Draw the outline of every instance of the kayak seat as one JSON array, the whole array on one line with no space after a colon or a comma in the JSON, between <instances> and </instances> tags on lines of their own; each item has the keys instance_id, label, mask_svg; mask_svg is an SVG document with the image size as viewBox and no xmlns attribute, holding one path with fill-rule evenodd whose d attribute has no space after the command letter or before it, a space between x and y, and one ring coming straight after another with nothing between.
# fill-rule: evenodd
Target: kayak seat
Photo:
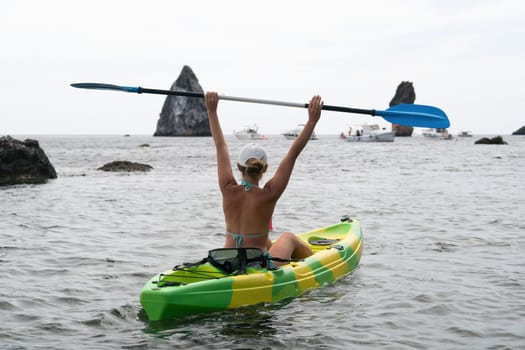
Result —
<instances>
[{"instance_id":1,"label":"kayak seat","mask_svg":"<svg viewBox=\"0 0 525 350\"><path fill-rule=\"evenodd\" d=\"M217 248L209 251L207 261L229 274L236 272L241 273L246 273L247 267L257 267L261 268L266 266L266 257L263 251L257 248Z\"/></svg>"},{"instance_id":2,"label":"kayak seat","mask_svg":"<svg viewBox=\"0 0 525 350\"><path fill-rule=\"evenodd\" d=\"M245 274L248 267L259 268L266 268L269 270L273 270L279 268L274 266L273 261L286 262L296 262L302 260L292 259L284 259L270 256L269 253L257 248L218 248L210 250L209 249L208 256L200 261L193 263L185 263L181 266L176 266L172 269L176 270L199 266L203 264L208 263L230 275Z\"/></svg>"}]
</instances>

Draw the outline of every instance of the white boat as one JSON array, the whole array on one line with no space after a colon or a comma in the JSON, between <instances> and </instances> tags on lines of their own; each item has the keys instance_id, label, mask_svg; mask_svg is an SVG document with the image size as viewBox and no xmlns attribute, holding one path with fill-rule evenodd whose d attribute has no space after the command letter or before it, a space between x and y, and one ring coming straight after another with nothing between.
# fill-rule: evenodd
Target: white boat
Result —
<instances>
[{"instance_id":1,"label":"white boat","mask_svg":"<svg viewBox=\"0 0 525 350\"><path fill-rule=\"evenodd\" d=\"M348 142L393 142L395 138L395 131L387 131L383 130L376 124L369 125L364 123L361 130L357 130L355 134L349 133L351 135L345 136L344 140Z\"/></svg>"},{"instance_id":2,"label":"white boat","mask_svg":"<svg viewBox=\"0 0 525 350\"><path fill-rule=\"evenodd\" d=\"M437 132L436 129L427 129L423 131L422 134L423 137L429 139L439 139L440 137L440 133Z\"/></svg>"},{"instance_id":3,"label":"white boat","mask_svg":"<svg viewBox=\"0 0 525 350\"><path fill-rule=\"evenodd\" d=\"M296 139L304 127L304 124L299 124L298 127L281 134L285 137L285 138L289 140L293 140ZM317 140L317 136L316 135L313 131L310 137L310 140Z\"/></svg>"},{"instance_id":4,"label":"white boat","mask_svg":"<svg viewBox=\"0 0 525 350\"><path fill-rule=\"evenodd\" d=\"M436 129L430 128L432 129L425 129L422 133L423 137L427 139L451 140L453 137L452 135L448 133L447 129Z\"/></svg>"},{"instance_id":5,"label":"white boat","mask_svg":"<svg viewBox=\"0 0 525 350\"><path fill-rule=\"evenodd\" d=\"M236 137L241 140L265 140L268 138L264 135L262 135L258 133L258 129L257 125L250 125L252 126L247 126L243 128L243 129L239 131L235 131L235 129L233 132Z\"/></svg>"},{"instance_id":6,"label":"white boat","mask_svg":"<svg viewBox=\"0 0 525 350\"><path fill-rule=\"evenodd\" d=\"M471 131L462 131L458 133L458 137L472 137L473 135Z\"/></svg>"}]
</instances>

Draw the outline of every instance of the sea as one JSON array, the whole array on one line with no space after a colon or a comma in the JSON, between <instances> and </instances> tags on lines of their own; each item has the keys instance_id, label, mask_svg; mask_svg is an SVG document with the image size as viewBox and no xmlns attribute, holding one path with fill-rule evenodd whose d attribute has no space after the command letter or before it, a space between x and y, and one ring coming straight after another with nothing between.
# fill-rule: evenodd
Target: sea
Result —
<instances>
[{"instance_id":1,"label":"sea","mask_svg":"<svg viewBox=\"0 0 525 350\"><path fill-rule=\"evenodd\" d=\"M502 135L508 145L475 145L475 141L486 135L445 140L429 140L417 135L396 140L392 143L347 143L332 135L319 135L319 139L310 141L296 163L292 177L274 212L272 239L284 231L302 232L337 223L344 214L360 221L364 231L364 249L359 267L339 281L286 301L150 323L138 300L142 286L153 276L183 262L194 262L206 256L209 249L223 246L225 230L213 143L211 137L155 137L144 135L10 135L17 139L36 138L56 169L58 178L41 185L0 186L0 349L436 349L525 349L525 136ZM270 178L292 142L279 135L260 141L268 153L269 171L263 180ZM96 169L117 159L150 164L154 169L143 173L114 173ZM233 163L244 142L228 134L227 139Z\"/></svg>"}]
</instances>

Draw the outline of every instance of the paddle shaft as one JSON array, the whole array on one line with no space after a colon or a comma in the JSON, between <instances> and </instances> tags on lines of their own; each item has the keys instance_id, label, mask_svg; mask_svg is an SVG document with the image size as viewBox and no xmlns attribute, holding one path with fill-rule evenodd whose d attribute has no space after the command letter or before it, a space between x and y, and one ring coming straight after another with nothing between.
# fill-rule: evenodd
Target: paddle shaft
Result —
<instances>
[{"instance_id":1,"label":"paddle shaft","mask_svg":"<svg viewBox=\"0 0 525 350\"><path fill-rule=\"evenodd\" d=\"M242 102L263 104L283 106L303 108L308 108L309 104L307 103L297 103L280 101L261 99L250 98L219 95L219 99L225 100ZM138 87L136 92L140 94L144 93L166 95L170 95L192 97L204 98L204 93L180 91L166 90L153 89ZM322 109L325 110L350 113L365 114L375 116L377 111L373 109L361 109L357 108L323 105Z\"/></svg>"},{"instance_id":2,"label":"paddle shaft","mask_svg":"<svg viewBox=\"0 0 525 350\"><path fill-rule=\"evenodd\" d=\"M365 109L346 107L324 105L322 109L324 110L380 116L389 122L395 124L410 126L433 128L448 128L450 123L445 113L437 107L411 104L400 104L391 107L386 110ZM181 96L203 98L205 94L198 92L178 91L153 89L138 87L122 86L110 84L98 83L74 83L70 85L76 88L104 90L122 91L132 93L144 93ZM227 100L254 103L276 105L303 108L308 108L308 103L294 103L279 101L219 95L220 99Z\"/></svg>"}]
</instances>

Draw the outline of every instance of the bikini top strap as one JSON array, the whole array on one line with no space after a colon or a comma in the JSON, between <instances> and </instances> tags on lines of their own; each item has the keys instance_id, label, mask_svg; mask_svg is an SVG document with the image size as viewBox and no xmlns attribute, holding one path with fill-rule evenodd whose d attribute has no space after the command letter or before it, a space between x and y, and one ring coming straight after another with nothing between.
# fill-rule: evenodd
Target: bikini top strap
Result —
<instances>
[{"instance_id":1,"label":"bikini top strap","mask_svg":"<svg viewBox=\"0 0 525 350\"><path fill-rule=\"evenodd\" d=\"M268 233L264 233L244 234L238 234L232 233L227 231L226 234L227 235L231 236L234 240L235 242L236 248L242 248L244 243L244 237L256 238L265 236Z\"/></svg>"}]
</instances>

